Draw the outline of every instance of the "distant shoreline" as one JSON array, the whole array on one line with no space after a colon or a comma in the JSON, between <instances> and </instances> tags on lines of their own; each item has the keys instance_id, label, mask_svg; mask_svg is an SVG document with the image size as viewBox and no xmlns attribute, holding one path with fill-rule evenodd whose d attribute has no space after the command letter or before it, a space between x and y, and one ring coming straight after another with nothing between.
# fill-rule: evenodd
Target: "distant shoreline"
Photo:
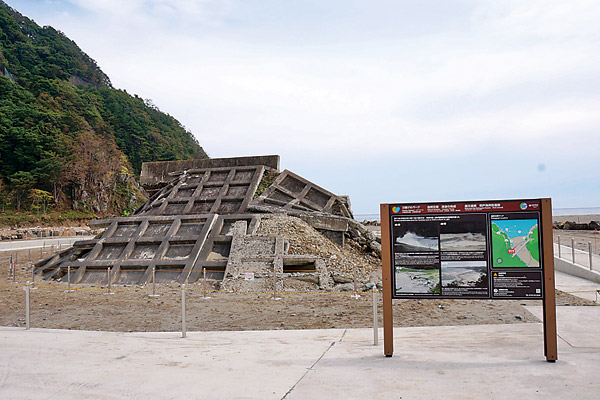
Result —
<instances>
[{"instance_id":1,"label":"distant shoreline","mask_svg":"<svg viewBox=\"0 0 600 400\"><path fill-rule=\"evenodd\" d=\"M564 222L568 221L573 222L585 224L592 222L590 221L595 221L600 222L600 214L585 214L581 215L553 215L553 222Z\"/></svg>"},{"instance_id":2,"label":"distant shoreline","mask_svg":"<svg viewBox=\"0 0 600 400\"><path fill-rule=\"evenodd\" d=\"M592 221L600 222L600 207L597 207L595 213L581 213L563 214L559 211L564 210L575 210L573 209L557 209L553 210L553 222L565 222L567 221L579 223L588 223ZM379 214L355 214L355 219L360 222L364 220L371 221L379 221L380 219ZM591 209L580 209L583 210L593 210Z\"/></svg>"}]
</instances>

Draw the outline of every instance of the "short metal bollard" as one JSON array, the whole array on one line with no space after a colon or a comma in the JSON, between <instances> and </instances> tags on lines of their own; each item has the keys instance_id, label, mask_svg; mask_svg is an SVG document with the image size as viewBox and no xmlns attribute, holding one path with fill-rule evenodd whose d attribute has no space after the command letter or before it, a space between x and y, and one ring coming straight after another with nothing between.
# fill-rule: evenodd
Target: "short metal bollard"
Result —
<instances>
[{"instance_id":1,"label":"short metal bollard","mask_svg":"<svg viewBox=\"0 0 600 400\"><path fill-rule=\"evenodd\" d=\"M155 276L156 270L154 266L152 269L152 294L148 296L151 297L158 297L161 295L156 294L156 281Z\"/></svg>"},{"instance_id":2,"label":"short metal bollard","mask_svg":"<svg viewBox=\"0 0 600 400\"><path fill-rule=\"evenodd\" d=\"M373 288L372 298L373 300L373 324L374 342L374 346L378 346L378 328L377 297L378 290L376 284Z\"/></svg>"},{"instance_id":3,"label":"short metal bollard","mask_svg":"<svg viewBox=\"0 0 600 400\"><path fill-rule=\"evenodd\" d=\"M202 290L203 294L202 299L210 299L210 296L207 296L207 292L206 283L207 283L206 276L206 268L203 268L203 273Z\"/></svg>"},{"instance_id":4,"label":"short metal bollard","mask_svg":"<svg viewBox=\"0 0 600 400\"><path fill-rule=\"evenodd\" d=\"M561 248L560 235L558 235L558 258L561 258Z\"/></svg>"},{"instance_id":5,"label":"short metal bollard","mask_svg":"<svg viewBox=\"0 0 600 400\"><path fill-rule=\"evenodd\" d=\"M186 301L185 284L182 284L181 289L181 293L182 313L182 338L186 338Z\"/></svg>"},{"instance_id":6,"label":"short metal bollard","mask_svg":"<svg viewBox=\"0 0 600 400\"><path fill-rule=\"evenodd\" d=\"M571 238L572 256L572 261L574 265L575 263L575 257L574 238Z\"/></svg>"},{"instance_id":7,"label":"short metal bollard","mask_svg":"<svg viewBox=\"0 0 600 400\"><path fill-rule=\"evenodd\" d=\"M277 273L275 265L273 265L273 295L271 298L271 299L275 300L279 300L282 298L277 296Z\"/></svg>"},{"instance_id":8,"label":"short metal bollard","mask_svg":"<svg viewBox=\"0 0 600 400\"><path fill-rule=\"evenodd\" d=\"M65 289L65 293L73 292L73 290L71 288L71 270L69 265L67 268L67 275L68 287L66 291Z\"/></svg>"},{"instance_id":9,"label":"short metal bollard","mask_svg":"<svg viewBox=\"0 0 600 400\"><path fill-rule=\"evenodd\" d=\"M26 293L26 330L30 330L30 287L29 282L26 282L24 289Z\"/></svg>"},{"instance_id":10,"label":"short metal bollard","mask_svg":"<svg viewBox=\"0 0 600 400\"><path fill-rule=\"evenodd\" d=\"M589 261L589 265L590 271L593 270L592 263L593 265L592 247L591 242L592 241L588 242L588 247Z\"/></svg>"},{"instance_id":11,"label":"short metal bollard","mask_svg":"<svg viewBox=\"0 0 600 400\"><path fill-rule=\"evenodd\" d=\"M351 297L357 299L361 297L359 293L358 295L358 279L356 271L354 272L353 281L353 295L352 293Z\"/></svg>"},{"instance_id":12,"label":"short metal bollard","mask_svg":"<svg viewBox=\"0 0 600 400\"><path fill-rule=\"evenodd\" d=\"M104 294L110 295L114 294L111 289L111 269L109 266L107 269L107 293Z\"/></svg>"},{"instance_id":13,"label":"short metal bollard","mask_svg":"<svg viewBox=\"0 0 600 400\"><path fill-rule=\"evenodd\" d=\"M15 275L14 267L13 262L13 257L11 253L9 263L9 272L8 279L14 281L15 279L14 275Z\"/></svg>"}]
</instances>

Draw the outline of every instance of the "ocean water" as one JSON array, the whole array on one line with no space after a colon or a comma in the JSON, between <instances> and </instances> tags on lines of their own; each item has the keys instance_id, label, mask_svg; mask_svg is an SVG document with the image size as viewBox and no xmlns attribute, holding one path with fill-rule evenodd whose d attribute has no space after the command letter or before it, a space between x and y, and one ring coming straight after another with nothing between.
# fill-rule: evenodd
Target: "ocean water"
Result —
<instances>
[{"instance_id":1,"label":"ocean water","mask_svg":"<svg viewBox=\"0 0 600 400\"><path fill-rule=\"evenodd\" d=\"M511 240L517 237L524 236L528 235L530 231L533 226L537 225L537 220L533 219L523 219L521 220L492 220L491 223L497 225L501 231L504 231Z\"/></svg>"},{"instance_id":2,"label":"ocean water","mask_svg":"<svg viewBox=\"0 0 600 400\"><path fill-rule=\"evenodd\" d=\"M553 215L557 216L572 215L591 215L600 214L600 207L591 207L587 208L553 208Z\"/></svg>"},{"instance_id":3,"label":"ocean water","mask_svg":"<svg viewBox=\"0 0 600 400\"><path fill-rule=\"evenodd\" d=\"M589 207L585 208L553 208L553 216L576 215L589 215L600 214L600 207ZM361 221L365 220L370 221L380 221L380 214L355 214L355 218L357 221Z\"/></svg>"}]
</instances>

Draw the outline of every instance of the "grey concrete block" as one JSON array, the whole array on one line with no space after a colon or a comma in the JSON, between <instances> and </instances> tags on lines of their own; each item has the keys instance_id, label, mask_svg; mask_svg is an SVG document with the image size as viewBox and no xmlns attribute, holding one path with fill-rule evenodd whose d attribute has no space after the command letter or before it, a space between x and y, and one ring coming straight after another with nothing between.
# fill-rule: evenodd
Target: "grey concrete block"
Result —
<instances>
[{"instance_id":1,"label":"grey concrete block","mask_svg":"<svg viewBox=\"0 0 600 400\"><path fill-rule=\"evenodd\" d=\"M180 174L187 170L213 168L229 167L264 166L279 170L280 159L280 155L267 155L263 156L258 156L223 158L171 161L155 162L147 162L142 164L142 169L140 177L140 184L145 188L156 189L174 179L174 174Z\"/></svg>"}]
</instances>

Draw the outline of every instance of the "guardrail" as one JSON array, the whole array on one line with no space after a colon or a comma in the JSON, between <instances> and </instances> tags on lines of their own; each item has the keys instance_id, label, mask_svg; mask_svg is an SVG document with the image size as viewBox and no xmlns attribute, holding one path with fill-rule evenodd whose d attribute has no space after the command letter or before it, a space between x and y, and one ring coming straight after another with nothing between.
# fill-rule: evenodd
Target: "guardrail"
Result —
<instances>
[{"instance_id":1,"label":"guardrail","mask_svg":"<svg viewBox=\"0 0 600 400\"><path fill-rule=\"evenodd\" d=\"M572 237L565 238L560 235L557 235L557 239L554 250L555 256L559 258L587 268L591 271L600 271L600 256L596 255L597 243L592 244L592 242ZM576 247L587 247L587 251L580 250Z\"/></svg>"}]
</instances>

